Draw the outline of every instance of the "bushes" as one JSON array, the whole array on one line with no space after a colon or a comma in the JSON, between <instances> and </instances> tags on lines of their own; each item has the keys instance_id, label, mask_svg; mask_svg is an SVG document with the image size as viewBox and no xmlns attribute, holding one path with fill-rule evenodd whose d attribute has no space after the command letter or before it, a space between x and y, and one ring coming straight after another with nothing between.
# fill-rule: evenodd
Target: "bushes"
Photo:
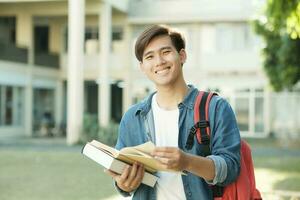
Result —
<instances>
[{"instance_id":1,"label":"bushes","mask_svg":"<svg viewBox=\"0 0 300 200\"><path fill-rule=\"evenodd\" d=\"M118 134L118 130L119 124L111 122L107 127L100 127L98 123L98 120L97 115L87 114L85 114L83 122L83 127L81 132L80 141L81 143L85 143L94 139L111 146L114 146L116 143Z\"/></svg>"}]
</instances>

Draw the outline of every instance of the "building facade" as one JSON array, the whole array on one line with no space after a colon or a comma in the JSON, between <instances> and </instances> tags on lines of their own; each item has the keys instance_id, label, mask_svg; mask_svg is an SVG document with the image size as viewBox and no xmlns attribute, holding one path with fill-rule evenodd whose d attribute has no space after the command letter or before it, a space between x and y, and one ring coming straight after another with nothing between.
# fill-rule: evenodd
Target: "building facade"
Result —
<instances>
[{"instance_id":1,"label":"building facade","mask_svg":"<svg viewBox=\"0 0 300 200\"><path fill-rule=\"evenodd\" d=\"M236 114L241 132L244 136L265 137L272 131L272 123L271 95L266 77L263 72L260 54L262 43L254 33L250 23L254 16L262 7L264 0L228 0L224 1L188 0L130 0L126 1L108 0L68 0L26 0L6 1L0 0L0 135L24 134L30 136L42 134L43 124L50 124L55 127L66 127L68 144L74 143L78 138L84 114L98 115L100 125L105 126L112 121L118 122L128 107L155 89L139 70L139 64L135 59L133 47L137 36L146 27L152 24L167 24L177 28L184 33L187 43L187 61L184 67L186 81L201 89L218 91L229 100Z\"/></svg>"}]
</instances>

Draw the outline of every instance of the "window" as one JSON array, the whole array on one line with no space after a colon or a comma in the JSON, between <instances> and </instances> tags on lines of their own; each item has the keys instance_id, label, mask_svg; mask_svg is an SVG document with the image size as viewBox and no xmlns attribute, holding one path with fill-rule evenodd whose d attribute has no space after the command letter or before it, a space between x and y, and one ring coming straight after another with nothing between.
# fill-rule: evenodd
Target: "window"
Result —
<instances>
[{"instance_id":1,"label":"window","mask_svg":"<svg viewBox=\"0 0 300 200\"><path fill-rule=\"evenodd\" d=\"M34 49L36 53L47 53L49 50L49 27L47 26L35 26L34 31Z\"/></svg>"},{"instance_id":2,"label":"window","mask_svg":"<svg viewBox=\"0 0 300 200\"><path fill-rule=\"evenodd\" d=\"M249 129L249 99L246 97L238 97L240 98L236 98L236 115L239 128L242 131L248 131Z\"/></svg>"},{"instance_id":3,"label":"window","mask_svg":"<svg viewBox=\"0 0 300 200\"><path fill-rule=\"evenodd\" d=\"M217 24L216 27L216 48L218 52L237 51L241 50L245 50L251 48L252 38L252 36L250 28L248 24L244 23L231 23L233 24L227 23L223 23L221 24Z\"/></svg>"},{"instance_id":4,"label":"window","mask_svg":"<svg viewBox=\"0 0 300 200\"><path fill-rule=\"evenodd\" d=\"M16 96L14 97L15 99L16 105L15 103L16 107L14 108L15 110L15 122L13 122L17 125L23 125L24 115L24 89L20 87L16 87L15 90Z\"/></svg>"},{"instance_id":5,"label":"window","mask_svg":"<svg viewBox=\"0 0 300 200\"><path fill-rule=\"evenodd\" d=\"M263 97L256 97L255 100L255 133L258 132L263 132L264 130L264 101Z\"/></svg>"},{"instance_id":6,"label":"window","mask_svg":"<svg viewBox=\"0 0 300 200\"><path fill-rule=\"evenodd\" d=\"M92 39L97 39L99 38L98 29L97 27L86 27L85 32L85 41Z\"/></svg>"},{"instance_id":7,"label":"window","mask_svg":"<svg viewBox=\"0 0 300 200\"><path fill-rule=\"evenodd\" d=\"M2 106L3 108L2 104L2 99L3 99L2 95L3 97L2 92L2 88L0 84L0 127L2 124L2 118L3 109Z\"/></svg>"},{"instance_id":8,"label":"window","mask_svg":"<svg viewBox=\"0 0 300 200\"><path fill-rule=\"evenodd\" d=\"M15 44L16 40L16 18L14 17L0 17L0 43L10 43Z\"/></svg>"},{"instance_id":9,"label":"window","mask_svg":"<svg viewBox=\"0 0 300 200\"><path fill-rule=\"evenodd\" d=\"M7 125L12 125L13 105L13 93L12 88L13 87L10 86L6 87L5 94L6 97L5 102L5 106L4 113L5 111L4 120L4 124Z\"/></svg>"},{"instance_id":10,"label":"window","mask_svg":"<svg viewBox=\"0 0 300 200\"><path fill-rule=\"evenodd\" d=\"M87 42L92 41L93 48L99 49L98 45L99 35L99 30L97 26L90 26L85 28L84 38L84 42L87 43ZM123 33L124 35L123 27L117 26L113 26L112 29L112 33L111 37L112 41L118 41L123 40ZM64 43L65 41L64 48L67 53L68 41L68 29L67 27L64 33ZM85 52L87 47L85 45ZM90 45L89 43L88 45Z\"/></svg>"},{"instance_id":11,"label":"window","mask_svg":"<svg viewBox=\"0 0 300 200\"><path fill-rule=\"evenodd\" d=\"M0 85L0 125L10 126L15 125L21 125L23 124L24 114L24 89L20 87L10 86L6 86Z\"/></svg>"},{"instance_id":12,"label":"window","mask_svg":"<svg viewBox=\"0 0 300 200\"><path fill-rule=\"evenodd\" d=\"M115 26L114 28L113 26L112 35L112 40L115 41L123 40L123 28L119 26Z\"/></svg>"}]
</instances>

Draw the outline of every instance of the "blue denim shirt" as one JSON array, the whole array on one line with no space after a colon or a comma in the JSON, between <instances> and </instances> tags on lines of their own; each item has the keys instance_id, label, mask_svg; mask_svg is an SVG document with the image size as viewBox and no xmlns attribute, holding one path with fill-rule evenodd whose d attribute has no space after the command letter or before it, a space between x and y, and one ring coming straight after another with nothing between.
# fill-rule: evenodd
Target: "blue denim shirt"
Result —
<instances>
[{"instance_id":1,"label":"blue denim shirt","mask_svg":"<svg viewBox=\"0 0 300 200\"><path fill-rule=\"evenodd\" d=\"M215 167L215 178L211 183L223 186L233 182L239 174L240 168L240 135L235 116L229 104L222 98L218 96L214 96L211 101L209 108L209 117L211 132L211 140L210 147L212 155L208 156L214 161ZM116 146L117 150L125 147L138 145L146 142L150 140L155 143L155 132L153 116L151 108L151 104L153 93L143 101L131 107L124 115L120 123L118 139ZM179 128L178 147L185 152L203 157L202 145L198 143L195 136L194 147L190 150L184 149L190 129L194 124L194 104L197 94L197 89L189 84L189 91L182 102L178 105L179 111ZM201 199L206 200L213 199L212 195L212 191L207 181L202 178L191 173L187 173L187 175L182 175L182 179L185 193L187 200L197 200ZM156 187L152 188L143 184L141 184L137 190L133 193L133 200L156 200ZM121 194L126 195L126 193L117 188Z\"/></svg>"}]
</instances>

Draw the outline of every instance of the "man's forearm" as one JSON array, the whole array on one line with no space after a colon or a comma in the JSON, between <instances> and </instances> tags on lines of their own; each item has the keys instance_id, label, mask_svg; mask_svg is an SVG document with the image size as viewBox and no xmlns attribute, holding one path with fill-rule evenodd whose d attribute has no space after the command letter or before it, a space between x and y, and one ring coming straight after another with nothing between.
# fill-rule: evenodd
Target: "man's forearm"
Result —
<instances>
[{"instance_id":1,"label":"man's forearm","mask_svg":"<svg viewBox=\"0 0 300 200\"><path fill-rule=\"evenodd\" d=\"M208 181L210 181L214 179L215 175L215 166L213 160L210 159L205 157L192 155L193 154L186 154L186 166L185 170L196 175L201 177Z\"/></svg>"}]
</instances>

